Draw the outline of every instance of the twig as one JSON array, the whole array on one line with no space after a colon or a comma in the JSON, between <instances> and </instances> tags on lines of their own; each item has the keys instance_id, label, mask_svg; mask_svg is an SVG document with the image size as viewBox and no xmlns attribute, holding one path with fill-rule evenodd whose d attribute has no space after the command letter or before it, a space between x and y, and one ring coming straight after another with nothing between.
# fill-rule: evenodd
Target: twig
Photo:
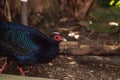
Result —
<instances>
[{"instance_id":1,"label":"twig","mask_svg":"<svg viewBox=\"0 0 120 80\"><path fill-rule=\"evenodd\" d=\"M60 52L61 54L70 55L120 55L119 51L120 53L120 44L119 43L117 44L110 44L100 43L96 41L91 41L87 39L85 40L87 40L86 43L82 44L76 41L72 41L62 42L60 45Z\"/></svg>"},{"instance_id":2,"label":"twig","mask_svg":"<svg viewBox=\"0 0 120 80\"><path fill-rule=\"evenodd\" d=\"M10 7L7 0L6 1L6 5L5 3L6 9L6 13L9 21L11 22L12 20L11 16Z\"/></svg>"},{"instance_id":3,"label":"twig","mask_svg":"<svg viewBox=\"0 0 120 80\"><path fill-rule=\"evenodd\" d=\"M22 24L27 25L28 25L28 20L27 22L28 18L27 20L27 0L26 1L26 2L22 1L21 0L22 5L21 16L21 20Z\"/></svg>"},{"instance_id":4,"label":"twig","mask_svg":"<svg viewBox=\"0 0 120 80\"><path fill-rule=\"evenodd\" d=\"M111 65L115 67L117 66L120 66L120 60L108 57L102 56L79 56L78 58L78 62L81 63L98 63ZM120 67L119 67L119 68L120 68Z\"/></svg>"}]
</instances>

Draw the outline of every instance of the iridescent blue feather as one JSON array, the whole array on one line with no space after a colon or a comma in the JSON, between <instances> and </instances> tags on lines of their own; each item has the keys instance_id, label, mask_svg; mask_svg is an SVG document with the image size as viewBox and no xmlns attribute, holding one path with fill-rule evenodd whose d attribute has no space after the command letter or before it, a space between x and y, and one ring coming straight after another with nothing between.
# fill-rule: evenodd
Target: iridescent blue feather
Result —
<instances>
[{"instance_id":1,"label":"iridescent blue feather","mask_svg":"<svg viewBox=\"0 0 120 80\"><path fill-rule=\"evenodd\" d=\"M35 29L31 27L20 24L18 24L11 22L0 22L0 55L7 56L9 56L7 57L11 59L9 60L15 60L17 61L19 65L28 65L38 63L42 63L47 62L53 59L57 55L59 47L57 46L59 45L53 45L47 37L42 33Z\"/></svg>"}]
</instances>

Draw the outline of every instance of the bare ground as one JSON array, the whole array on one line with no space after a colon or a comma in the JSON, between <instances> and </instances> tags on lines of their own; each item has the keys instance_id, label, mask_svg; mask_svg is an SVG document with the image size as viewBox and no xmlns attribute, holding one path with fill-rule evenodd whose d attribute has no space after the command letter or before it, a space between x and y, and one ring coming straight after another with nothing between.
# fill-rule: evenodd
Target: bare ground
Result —
<instances>
[{"instance_id":1,"label":"bare ground","mask_svg":"<svg viewBox=\"0 0 120 80\"><path fill-rule=\"evenodd\" d=\"M26 75L27 76L40 77L56 79L65 80L120 80L120 67L118 66L113 66L105 64L97 63L84 63L79 60L79 56L71 56L63 55L59 55L58 57L49 63L47 64L38 64L30 66L24 67ZM86 36L86 37L92 40L96 40L96 41L98 40L102 42L107 42L109 43L118 41L116 42L119 42L120 41L120 37L119 33L114 34L110 35L103 35L95 33L94 33L90 36L88 37L89 31L87 31L83 29L79 34L83 36L83 37L77 40L77 41L85 43L83 38L82 40L82 38ZM4 73L9 74L19 75L19 72L18 72L15 64L14 67L12 63L10 63L4 72ZM73 39L68 37L70 41L71 40L75 40ZM66 34L64 35L67 36L66 33L67 32L62 32ZM119 57L116 58L119 59Z\"/></svg>"},{"instance_id":2,"label":"bare ground","mask_svg":"<svg viewBox=\"0 0 120 80\"><path fill-rule=\"evenodd\" d=\"M64 80L120 80L120 67L118 66L113 66L105 64L97 63L84 63L79 60L79 56L74 56L62 55L57 56L54 60L49 63L45 64L38 64L30 66L24 67L23 67L25 71L26 75L26 76L39 77L48 78ZM91 40L103 42L108 43L112 43L116 42L120 43L120 36L119 32L115 34L104 34L94 33L90 36L88 36L90 32L91 31L86 30L86 28L84 27L78 27L73 30L79 32L80 38L77 40L73 38L68 37L69 30L63 30L55 29L60 27L62 26L52 26L50 27L40 27L40 31L45 32L43 33L49 34L51 32L56 30L61 32L69 41L78 41L82 43L86 43L84 39L85 38L87 38ZM20 75L15 65L11 63L7 66L7 67L5 71L4 72L5 74L9 74ZM70 27L75 27L77 26L72 26ZM119 61L119 56L117 58ZM69 28L70 26L68 26L66 27ZM48 31L49 29L49 33Z\"/></svg>"}]
</instances>

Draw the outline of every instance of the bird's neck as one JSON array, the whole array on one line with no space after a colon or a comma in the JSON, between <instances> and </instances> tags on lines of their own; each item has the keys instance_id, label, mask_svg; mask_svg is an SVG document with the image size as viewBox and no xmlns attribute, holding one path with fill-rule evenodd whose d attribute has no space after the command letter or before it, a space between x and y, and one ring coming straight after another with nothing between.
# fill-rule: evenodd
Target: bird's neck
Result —
<instances>
[{"instance_id":1,"label":"bird's neck","mask_svg":"<svg viewBox=\"0 0 120 80\"><path fill-rule=\"evenodd\" d=\"M49 38L49 41L52 45L59 46L59 42L55 41L53 38Z\"/></svg>"}]
</instances>

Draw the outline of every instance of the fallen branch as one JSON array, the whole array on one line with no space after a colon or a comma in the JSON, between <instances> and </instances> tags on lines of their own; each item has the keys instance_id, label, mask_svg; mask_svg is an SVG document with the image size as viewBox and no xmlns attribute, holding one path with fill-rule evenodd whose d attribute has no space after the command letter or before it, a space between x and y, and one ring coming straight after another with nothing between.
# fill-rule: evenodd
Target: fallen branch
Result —
<instances>
[{"instance_id":1,"label":"fallen branch","mask_svg":"<svg viewBox=\"0 0 120 80\"><path fill-rule=\"evenodd\" d=\"M68 42L62 42L60 45L60 52L61 54L70 55L87 55L85 54L90 55L112 55L112 54L116 55L120 55L119 51L120 53L120 44L119 43L115 44L107 44L101 43L94 41L88 41L88 42L83 44L82 42L82 44L78 42L74 41L70 41Z\"/></svg>"},{"instance_id":2,"label":"fallen branch","mask_svg":"<svg viewBox=\"0 0 120 80\"><path fill-rule=\"evenodd\" d=\"M86 40L88 41L84 41L87 43L82 43L82 44L78 42L74 41L66 42L61 43L60 46L60 53L66 55L73 55L78 56L78 55L82 55L84 56L79 56L78 59L77 59L78 61L76 62L88 63L92 63L90 62L95 63L99 63L106 64L114 66L120 66L120 61L119 59L109 58L111 57L99 56L96 55L120 55L120 43L113 44L101 43L96 41Z\"/></svg>"},{"instance_id":3,"label":"fallen branch","mask_svg":"<svg viewBox=\"0 0 120 80\"><path fill-rule=\"evenodd\" d=\"M79 58L77 62L82 63L99 63L106 64L116 67L116 66L120 66L120 60L112 58L101 56L81 56L77 57Z\"/></svg>"},{"instance_id":4,"label":"fallen branch","mask_svg":"<svg viewBox=\"0 0 120 80\"><path fill-rule=\"evenodd\" d=\"M76 62L85 63L99 63L106 64L114 66L120 66L120 61L119 59L115 59L110 57L100 56L96 56L99 55L120 55L120 45L119 43L115 44L99 43L101 42L86 40L88 41L84 41L87 42L83 44L82 42L82 44L78 42L75 41L63 42L60 44L60 53L66 55L70 55L79 56L77 58L78 61ZM81 56L78 55L83 55Z\"/></svg>"}]
</instances>

